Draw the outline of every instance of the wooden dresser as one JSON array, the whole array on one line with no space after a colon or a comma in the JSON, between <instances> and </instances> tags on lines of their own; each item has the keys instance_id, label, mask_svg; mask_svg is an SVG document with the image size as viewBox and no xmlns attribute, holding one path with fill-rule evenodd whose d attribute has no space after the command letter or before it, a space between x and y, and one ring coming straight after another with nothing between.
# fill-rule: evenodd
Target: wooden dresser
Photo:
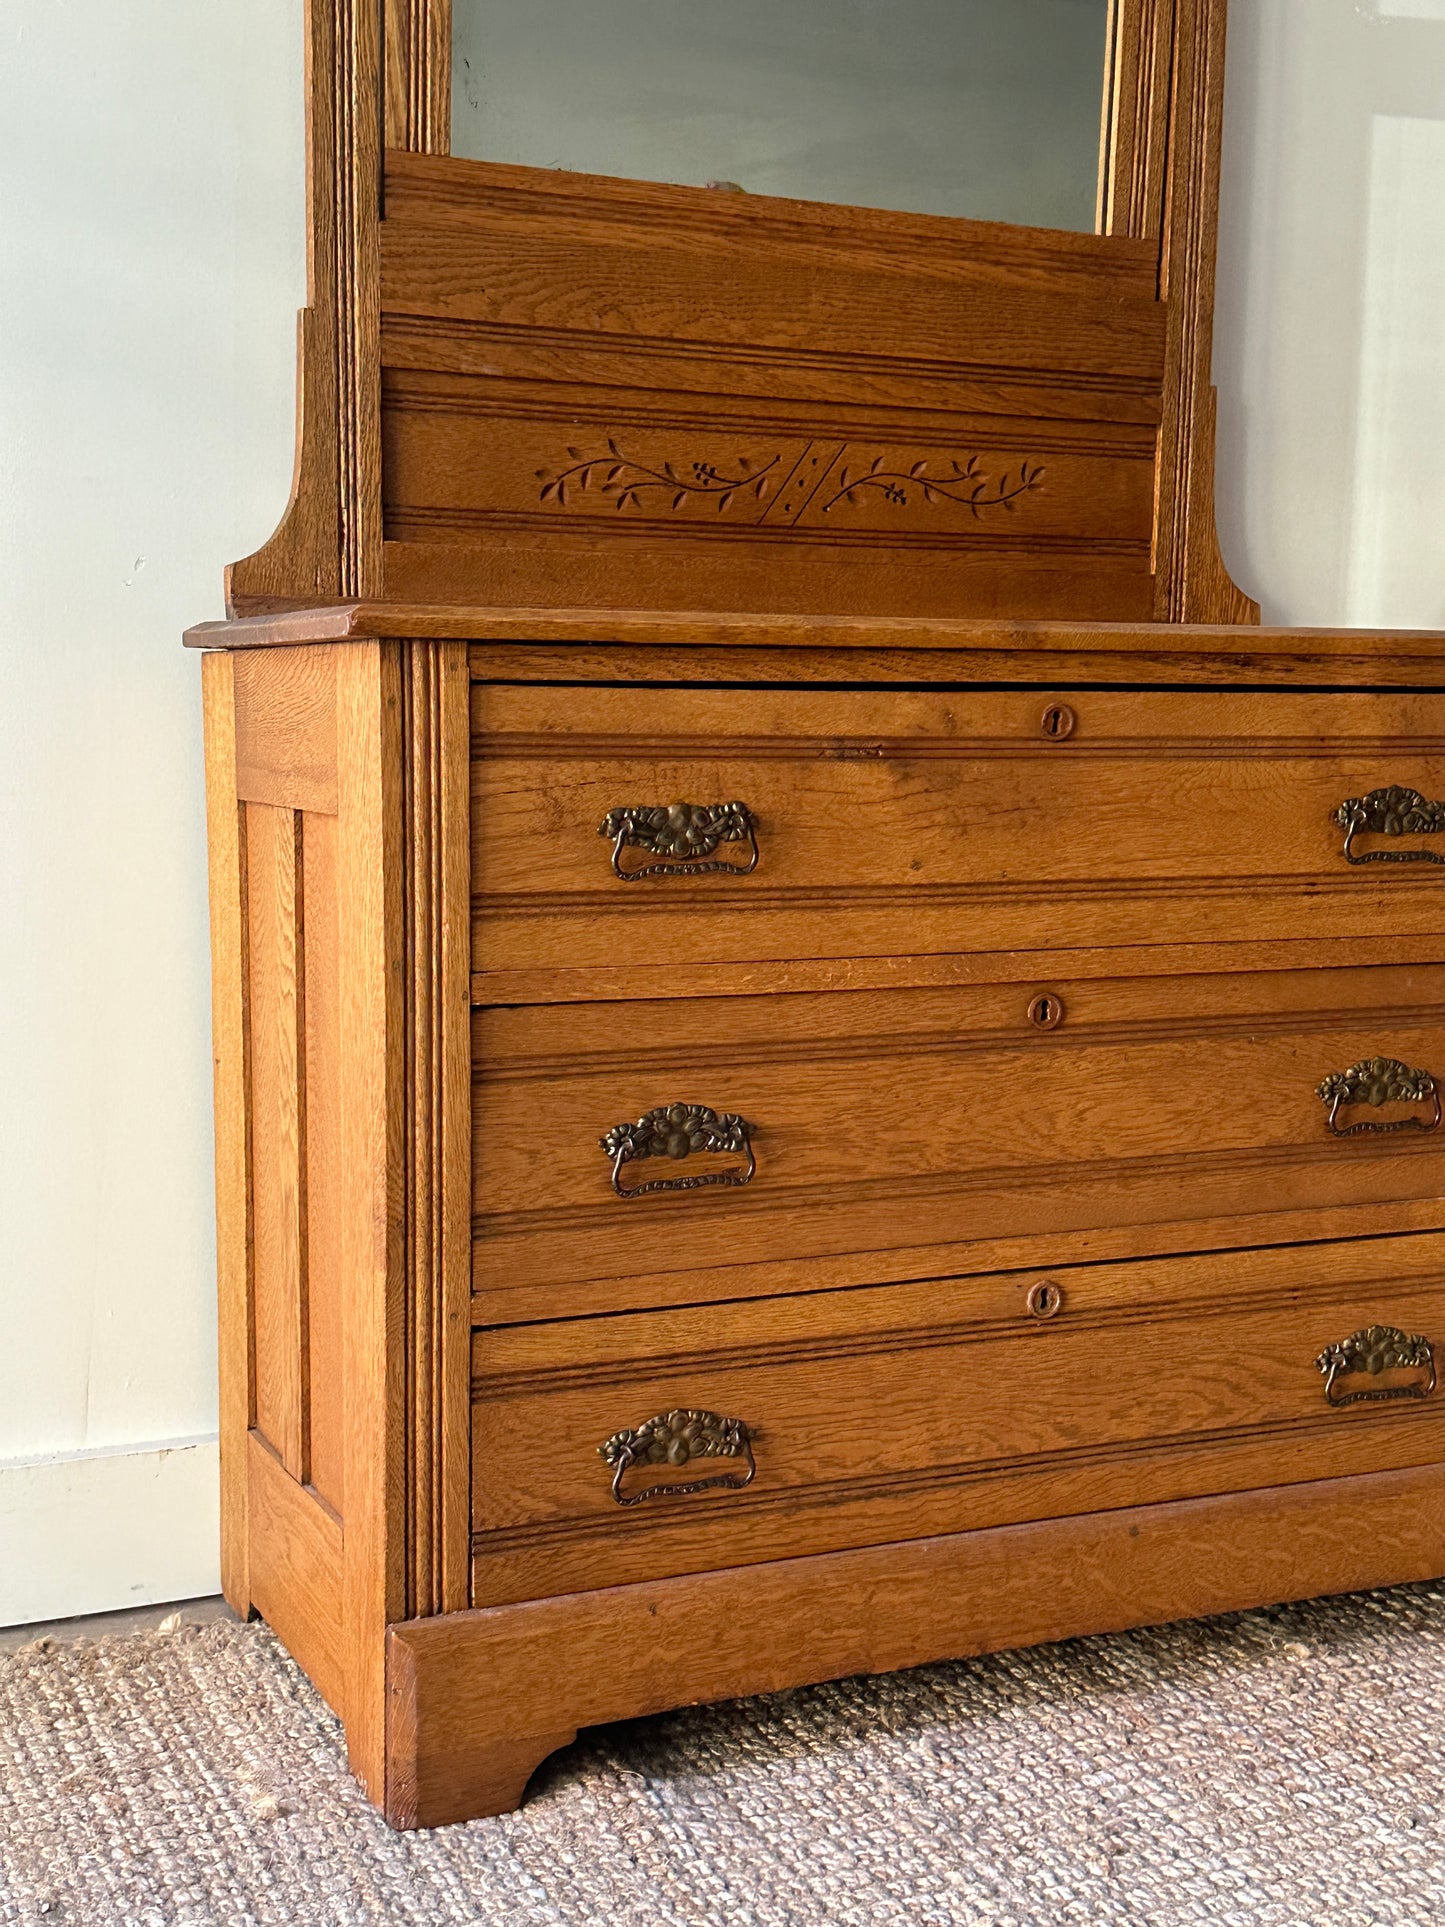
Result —
<instances>
[{"instance_id":1,"label":"wooden dresser","mask_svg":"<svg viewBox=\"0 0 1445 1927\"><path fill-rule=\"evenodd\" d=\"M1116 7L1102 233L1084 237L469 164L446 155L446 8L390 0L384 63L372 7L317 0L311 10L313 275L295 501L277 537L230 575L231 619L203 627L214 947L225 1587L236 1608L264 1614L345 1720L354 1768L398 1826L502 1812L576 1727L682 1704L1148 1621L1445 1574L1435 1342L1445 1341L1440 1077L1445 1080L1445 636L1261 629L1214 548L1208 352L1224 8L1210 0Z\"/></svg>"}]
</instances>

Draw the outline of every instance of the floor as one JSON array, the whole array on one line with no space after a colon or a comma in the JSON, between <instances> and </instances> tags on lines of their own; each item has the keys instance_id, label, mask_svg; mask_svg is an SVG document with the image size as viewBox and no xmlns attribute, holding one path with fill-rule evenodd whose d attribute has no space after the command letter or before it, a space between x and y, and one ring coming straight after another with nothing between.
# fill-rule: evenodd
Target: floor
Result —
<instances>
[{"instance_id":1,"label":"floor","mask_svg":"<svg viewBox=\"0 0 1445 1927\"><path fill-rule=\"evenodd\" d=\"M158 1628L174 1615L179 1615L178 1624L199 1625L236 1618L222 1598L218 1595L181 1601L156 1604L102 1614L32 1623L24 1626L0 1628L0 1654L10 1653L42 1637L65 1644L78 1640L146 1632Z\"/></svg>"},{"instance_id":2,"label":"floor","mask_svg":"<svg viewBox=\"0 0 1445 1927\"><path fill-rule=\"evenodd\" d=\"M390 1833L349 1776L338 1723L267 1630L196 1601L129 1637L39 1636L0 1657L0 1927L778 1927L1425 1927L1445 1920L1445 1585L1421 1585L1082 1640L710 1706L588 1731L542 1766L519 1813L425 1833Z\"/></svg>"}]
</instances>

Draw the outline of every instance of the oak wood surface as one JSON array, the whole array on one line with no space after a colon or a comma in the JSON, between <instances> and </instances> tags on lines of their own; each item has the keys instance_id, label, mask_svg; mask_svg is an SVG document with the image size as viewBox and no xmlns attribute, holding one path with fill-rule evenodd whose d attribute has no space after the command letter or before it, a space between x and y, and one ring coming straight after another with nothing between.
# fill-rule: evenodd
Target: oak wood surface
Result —
<instances>
[{"instance_id":1,"label":"oak wood surface","mask_svg":"<svg viewBox=\"0 0 1445 1927\"><path fill-rule=\"evenodd\" d=\"M1273 971L1436 963L1441 953L1438 936L1422 935L1176 944L1143 941L1112 947L841 957L762 958L735 964L694 963L685 970L660 969L650 963L610 963L582 968L539 966L527 969L473 972L470 994L474 1005L601 1004L640 1000L1011 983L1046 983L1062 973L1075 978L1196 976L1214 971Z\"/></svg>"},{"instance_id":2,"label":"oak wood surface","mask_svg":"<svg viewBox=\"0 0 1445 1927\"><path fill-rule=\"evenodd\" d=\"M249 648L378 638L461 639L477 643L606 644L649 652L656 648L802 650L826 671L828 650L864 650L886 655L899 648L954 656L987 650L996 658L1046 649L1072 656L1215 657L1218 679L1244 683L1268 680L1250 673L1257 659L1317 662L1322 677L1341 658L1353 665L1348 680L1368 686L1389 679L1392 665L1418 665L1422 681L1430 663L1437 678L1445 661L1445 630L1254 626L1235 623L1180 623L871 616L801 616L775 611L519 606L496 602L408 602L395 600L296 604L288 609L192 625L183 640L193 648Z\"/></svg>"},{"instance_id":3,"label":"oak wood surface","mask_svg":"<svg viewBox=\"0 0 1445 1927\"><path fill-rule=\"evenodd\" d=\"M1408 1401L1331 1409L1316 1361L1325 1347L1375 1323L1434 1334L1445 1306L1438 1236L1030 1272L478 1333L474 1347L477 1407L474 1429L478 1604L565 1591L922 1533L1439 1459L1441 1403ZM740 1419L751 1429L758 1476L745 1489L669 1495L668 1487L741 1468L724 1459L631 1470L624 1495L653 1494L633 1507L618 1507L598 1448L614 1434L681 1407ZM1042 1320L1029 1313L1030 1292L1048 1286L1059 1308ZM1370 1381L1372 1389L1422 1387L1416 1370Z\"/></svg>"},{"instance_id":4,"label":"oak wood surface","mask_svg":"<svg viewBox=\"0 0 1445 1927\"><path fill-rule=\"evenodd\" d=\"M1334 813L1344 800L1395 782L1438 796L1445 787L1445 710L1434 695L1073 692L1064 740L1046 733L1059 698L1026 691L954 693L601 689L571 692L482 684L473 689L475 969L485 972L634 963L708 965L760 959L1127 943L1230 934L1255 940L1431 931L1438 926L1439 866L1426 863L1350 865ZM698 804L742 800L756 819L761 858L753 874L618 879L598 827L616 807L666 804L681 798ZM646 852L623 852L618 860L636 869Z\"/></svg>"},{"instance_id":5,"label":"oak wood surface","mask_svg":"<svg viewBox=\"0 0 1445 1927\"><path fill-rule=\"evenodd\" d=\"M474 1282L484 1289L773 1260L949 1239L966 1226L977 1236L1016 1234L1070 1208L1075 1226L1126 1221L1120 1201L1128 1180L1234 1181L1235 1210L1438 1194L1440 1165L1433 1138L1411 1128L1389 1136L1331 1137L1316 1085L1364 1057L1391 1056L1427 1070L1445 1061L1445 977L1438 966L990 986L592 1006L518 1007L478 1012L474 1029ZM706 1105L749 1121L758 1170L751 1183L624 1199L613 1194L602 1133L672 1102ZM1042 990L1062 1000L1064 1023L1043 1033L1028 1021L1028 1003ZM741 1167L737 1155L698 1153L686 1173L721 1174ZM1428 1105L1383 1111L1424 1123ZM645 1161L624 1172L631 1184L657 1172Z\"/></svg>"},{"instance_id":6,"label":"oak wood surface","mask_svg":"<svg viewBox=\"0 0 1445 1927\"><path fill-rule=\"evenodd\" d=\"M443 1611L466 1603L469 1494L470 1093L468 867L469 848L467 663L463 644L417 644L406 654L401 683L401 773L406 857L403 913L406 939L406 1332L405 1336L408 1488L408 1611Z\"/></svg>"},{"instance_id":7,"label":"oak wood surface","mask_svg":"<svg viewBox=\"0 0 1445 1927\"><path fill-rule=\"evenodd\" d=\"M221 1581L228 1603L244 1619L250 1612L247 1435L253 1422L252 1373L253 1321L247 1025L247 893L244 863L244 807L237 798L233 656L217 655L202 662L211 947L218 1309L219 1419L221 1498Z\"/></svg>"},{"instance_id":8,"label":"oak wood surface","mask_svg":"<svg viewBox=\"0 0 1445 1927\"><path fill-rule=\"evenodd\" d=\"M260 654L238 652L234 667L237 795L244 800L334 816L337 808L335 663L325 652L299 646Z\"/></svg>"},{"instance_id":9,"label":"oak wood surface","mask_svg":"<svg viewBox=\"0 0 1445 1927\"><path fill-rule=\"evenodd\" d=\"M520 1748L543 1754L546 1736L698 1701L783 1689L800 1683L1320 1594L1438 1577L1445 1569L1445 1473L1435 1465L863 1548L481 1610L390 1628L386 1679L392 1708L389 1817L396 1826L437 1825L474 1817L515 1796Z\"/></svg>"},{"instance_id":10,"label":"oak wood surface","mask_svg":"<svg viewBox=\"0 0 1445 1927\"><path fill-rule=\"evenodd\" d=\"M347 1283L342 1251L342 1215L346 1187L341 1110L343 1040L340 1033L339 954L341 912L337 875L337 819L331 815L307 811L301 818L302 953L304 960L304 1187L306 1286L305 1370L307 1394L306 1457L309 1481L340 1517L344 1517L346 1438L344 1343Z\"/></svg>"},{"instance_id":11,"label":"oak wood surface","mask_svg":"<svg viewBox=\"0 0 1445 1927\"><path fill-rule=\"evenodd\" d=\"M402 1178L405 1107L402 757L400 699L401 664L393 646L360 643L344 651L338 667L339 806L336 873L342 912L338 953L338 1022L347 1046L342 1057L342 1259L347 1285L344 1337L346 1531L340 1597L348 1701L347 1744L352 1768L375 1800L383 1798L385 1771L382 1640L384 1627L406 1611L405 1258L405 1186Z\"/></svg>"},{"instance_id":12,"label":"oak wood surface","mask_svg":"<svg viewBox=\"0 0 1445 1927\"><path fill-rule=\"evenodd\" d=\"M309 1354L305 1172L305 993L301 885L301 819L296 811L267 804L245 804L249 922L247 933L250 1089L253 1141L260 1152L253 1160L251 1186L253 1251L255 1423L293 1480L309 1483Z\"/></svg>"},{"instance_id":13,"label":"oak wood surface","mask_svg":"<svg viewBox=\"0 0 1445 1927\"><path fill-rule=\"evenodd\" d=\"M472 1317L477 1327L685 1306L977 1273L994 1268L1026 1268L1380 1236L1445 1228L1445 1203L1422 1181L1418 1196L1380 1197L1380 1167L1366 1162L1347 1169L1305 1166L1264 1196L1249 1170L1195 1177L1183 1191L1174 1165L1114 1180L1108 1192L1088 1181L1056 1182L1048 1188L995 1186L973 1193L968 1221L934 1242L896 1242L880 1248L813 1251L802 1259L718 1262L698 1265L670 1262L612 1277L594 1262L594 1275L530 1283L495 1274L474 1251ZM1406 1175L1414 1164L1410 1153L1391 1159L1389 1169Z\"/></svg>"},{"instance_id":14,"label":"oak wood surface","mask_svg":"<svg viewBox=\"0 0 1445 1927\"><path fill-rule=\"evenodd\" d=\"M252 1568L255 1606L282 1639L333 1708L349 1719L354 1707L338 1608L342 1576L342 1534L339 1522L314 1491L293 1479L260 1436L252 1431L246 1442L249 1528L252 1539Z\"/></svg>"}]
</instances>

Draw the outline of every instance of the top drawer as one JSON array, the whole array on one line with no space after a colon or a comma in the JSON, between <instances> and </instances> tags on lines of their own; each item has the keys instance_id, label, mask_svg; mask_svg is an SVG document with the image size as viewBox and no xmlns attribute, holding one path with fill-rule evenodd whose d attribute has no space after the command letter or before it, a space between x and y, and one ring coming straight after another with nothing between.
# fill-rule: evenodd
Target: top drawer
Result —
<instances>
[{"instance_id":1,"label":"top drawer","mask_svg":"<svg viewBox=\"0 0 1445 1927\"><path fill-rule=\"evenodd\" d=\"M473 689L473 967L488 972L739 963L778 957L859 957L1184 941L1410 934L1437 929L1445 892L1445 812L1372 795L1390 788L1445 798L1445 696L1374 694L929 692L477 686ZM699 809L661 824L647 814L681 801ZM1349 851L1340 812L1359 800Z\"/></svg>"}]
</instances>

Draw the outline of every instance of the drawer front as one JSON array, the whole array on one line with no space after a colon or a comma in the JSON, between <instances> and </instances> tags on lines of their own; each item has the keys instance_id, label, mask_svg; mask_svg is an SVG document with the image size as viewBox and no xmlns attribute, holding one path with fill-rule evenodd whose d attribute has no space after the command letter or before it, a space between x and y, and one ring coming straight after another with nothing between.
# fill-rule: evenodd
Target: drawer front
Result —
<instances>
[{"instance_id":1,"label":"drawer front","mask_svg":"<svg viewBox=\"0 0 1445 1927\"><path fill-rule=\"evenodd\" d=\"M1198 940L1400 934L1437 929L1445 878L1445 698L1434 695L1109 694L825 692L493 688L474 688L473 834L474 968L483 973L729 964L779 957L853 957Z\"/></svg>"},{"instance_id":2,"label":"drawer front","mask_svg":"<svg viewBox=\"0 0 1445 1927\"><path fill-rule=\"evenodd\" d=\"M681 1564L724 1564L823 1547L1428 1461L1445 1445L1433 1349L1445 1340L1445 1239L1431 1235L968 1279L483 1332L474 1339L474 1523L481 1584L499 1594L608 1583Z\"/></svg>"},{"instance_id":3,"label":"drawer front","mask_svg":"<svg viewBox=\"0 0 1445 1927\"><path fill-rule=\"evenodd\" d=\"M1445 1187L1434 1073L1445 1077L1445 965L867 992L482 1010L474 1019L474 1277L480 1289L506 1289L648 1273L684 1274L695 1268L769 1262L1131 1221L1131 1185L1154 1184L1177 1217L1439 1196Z\"/></svg>"}]
</instances>

